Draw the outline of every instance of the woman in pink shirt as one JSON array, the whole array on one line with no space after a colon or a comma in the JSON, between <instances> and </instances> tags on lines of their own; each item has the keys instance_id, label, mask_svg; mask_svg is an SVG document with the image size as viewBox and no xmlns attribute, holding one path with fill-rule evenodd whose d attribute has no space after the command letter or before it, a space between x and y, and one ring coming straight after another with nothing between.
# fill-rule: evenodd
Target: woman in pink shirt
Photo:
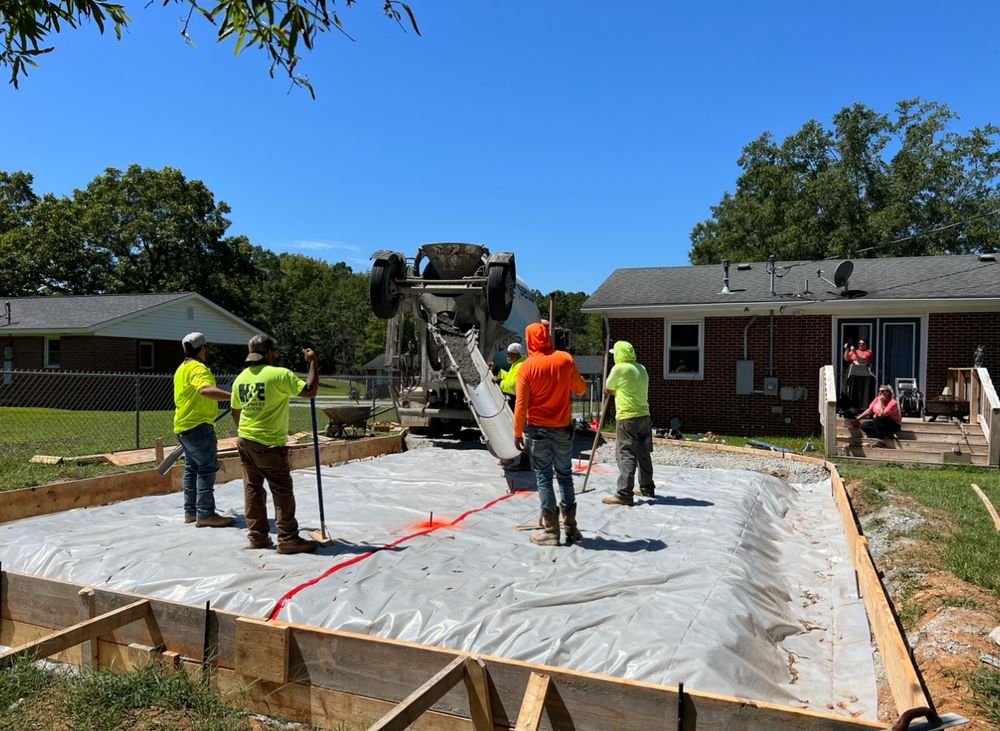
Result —
<instances>
[{"instance_id":1,"label":"woman in pink shirt","mask_svg":"<svg viewBox=\"0 0 1000 731\"><path fill-rule=\"evenodd\" d=\"M871 367L873 363L873 353L869 348L865 339L859 339L857 348L845 342L843 358L845 362Z\"/></svg>"},{"instance_id":2,"label":"woman in pink shirt","mask_svg":"<svg viewBox=\"0 0 1000 731\"><path fill-rule=\"evenodd\" d=\"M881 440L892 436L901 429L901 416L898 403L894 398L892 388L888 385L881 385L876 397L865 411L857 417L861 420L860 428L866 434Z\"/></svg>"}]
</instances>

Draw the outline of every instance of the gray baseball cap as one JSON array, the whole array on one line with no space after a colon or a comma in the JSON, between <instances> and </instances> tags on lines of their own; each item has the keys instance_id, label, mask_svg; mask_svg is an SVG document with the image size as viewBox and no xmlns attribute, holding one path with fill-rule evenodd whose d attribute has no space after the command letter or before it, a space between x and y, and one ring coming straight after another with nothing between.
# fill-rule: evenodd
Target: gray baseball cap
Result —
<instances>
[{"instance_id":1,"label":"gray baseball cap","mask_svg":"<svg viewBox=\"0 0 1000 731\"><path fill-rule=\"evenodd\" d=\"M248 343L248 355L244 361L248 363L255 363L263 361L267 352L276 349L277 343L273 338L265 334L253 336Z\"/></svg>"},{"instance_id":2,"label":"gray baseball cap","mask_svg":"<svg viewBox=\"0 0 1000 731\"><path fill-rule=\"evenodd\" d=\"M199 332L191 332L184 336L181 342L186 349L190 349L192 352L196 352L206 345L206 339L203 333Z\"/></svg>"}]
</instances>

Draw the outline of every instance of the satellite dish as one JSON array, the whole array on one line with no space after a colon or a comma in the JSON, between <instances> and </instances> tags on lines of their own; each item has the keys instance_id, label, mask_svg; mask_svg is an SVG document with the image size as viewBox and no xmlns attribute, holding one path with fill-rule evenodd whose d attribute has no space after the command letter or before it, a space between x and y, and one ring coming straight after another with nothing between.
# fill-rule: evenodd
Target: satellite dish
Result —
<instances>
[{"instance_id":1,"label":"satellite dish","mask_svg":"<svg viewBox=\"0 0 1000 731\"><path fill-rule=\"evenodd\" d=\"M834 274L834 285L841 288L847 289L849 280L854 268L853 262L849 260L845 260L838 265Z\"/></svg>"}]
</instances>

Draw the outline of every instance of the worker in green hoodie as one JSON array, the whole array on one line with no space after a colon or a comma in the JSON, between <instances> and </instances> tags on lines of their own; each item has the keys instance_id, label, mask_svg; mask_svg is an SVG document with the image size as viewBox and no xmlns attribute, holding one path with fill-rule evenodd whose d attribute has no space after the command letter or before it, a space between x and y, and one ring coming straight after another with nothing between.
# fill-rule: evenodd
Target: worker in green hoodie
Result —
<instances>
[{"instance_id":1,"label":"worker in green hoodie","mask_svg":"<svg viewBox=\"0 0 1000 731\"><path fill-rule=\"evenodd\" d=\"M614 355L615 364L608 375L604 392L606 397L614 396L616 408L616 455L619 472L616 493L601 500L604 504L632 506L634 502L633 492L637 467L639 474L639 488L634 493L649 498L656 497L651 457L652 439L650 414L648 402L648 374L644 366L637 362L634 346L626 341L617 341L610 352Z\"/></svg>"}]
</instances>

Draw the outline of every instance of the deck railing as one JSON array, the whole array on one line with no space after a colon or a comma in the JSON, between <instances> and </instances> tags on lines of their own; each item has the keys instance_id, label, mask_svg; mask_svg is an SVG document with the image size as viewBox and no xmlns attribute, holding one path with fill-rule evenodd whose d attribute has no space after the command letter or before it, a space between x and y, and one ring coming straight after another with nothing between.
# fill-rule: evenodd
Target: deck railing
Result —
<instances>
[{"instance_id":1,"label":"deck railing","mask_svg":"<svg viewBox=\"0 0 1000 731\"><path fill-rule=\"evenodd\" d=\"M947 384L952 390L953 396L969 401L969 420L971 424L979 423L988 442L988 464L996 466L1000 464L1000 401L987 369L980 367L972 368L948 368Z\"/></svg>"},{"instance_id":2,"label":"deck railing","mask_svg":"<svg viewBox=\"0 0 1000 731\"><path fill-rule=\"evenodd\" d=\"M836 449L837 415L837 389L833 365L824 365L819 370L819 400L818 407L823 433L824 451L827 457L833 456Z\"/></svg>"}]
</instances>

